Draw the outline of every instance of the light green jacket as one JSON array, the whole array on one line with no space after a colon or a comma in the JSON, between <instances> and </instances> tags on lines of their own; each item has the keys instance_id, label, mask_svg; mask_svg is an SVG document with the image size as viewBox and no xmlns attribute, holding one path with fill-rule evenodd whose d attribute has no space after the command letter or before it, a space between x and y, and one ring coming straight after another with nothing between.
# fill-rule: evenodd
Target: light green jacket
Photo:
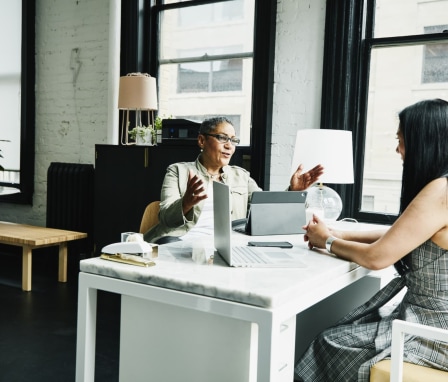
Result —
<instances>
[{"instance_id":1,"label":"light green jacket","mask_svg":"<svg viewBox=\"0 0 448 382\"><path fill-rule=\"evenodd\" d=\"M206 188L212 179L200 162L198 157L195 162L183 162L170 165L167 170L162 187L159 217L159 223L144 234L145 241L154 242L164 236L181 236L185 234L194 227L197 222L202 210L205 201L202 201L196 205L184 216L182 210L182 199L187 187L188 175L190 170L195 174L197 174L204 183ZM250 176L249 172L239 166L223 166L222 182L230 186L231 198L231 212L232 220L241 219L246 217L248 206L251 196L254 191L261 191L261 189Z\"/></svg>"}]
</instances>

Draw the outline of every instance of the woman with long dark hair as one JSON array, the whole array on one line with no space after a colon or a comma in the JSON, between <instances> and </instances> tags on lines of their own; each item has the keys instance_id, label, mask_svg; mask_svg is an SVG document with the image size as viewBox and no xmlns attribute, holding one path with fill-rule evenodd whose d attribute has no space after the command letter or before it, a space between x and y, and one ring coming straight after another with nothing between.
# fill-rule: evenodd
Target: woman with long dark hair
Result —
<instances>
[{"instance_id":1,"label":"woman with long dark hair","mask_svg":"<svg viewBox=\"0 0 448 382\"><path fill-rule=\"evenodd\" d=\"M391 355L391 329L393 320L398 319L448 329L448 102L440 99L419 102L404 109L399 115L399 125L397 133L398 144L396 150L403 160L402 188L399 219L387 230L371 232L353 232L330 230L316 215L306 227L305 239L310 247L325 248L336 256L373 270L382 269L394 264L400 274L365 304L353 311L334 326L326 330L317 337L297 364L295 370L295 378L299 381L368 381L371 366ZM404 358L408 362L448 371L448 345L437 341L413 337L405 341ZM402 300L388 315L379 310L405 287L407 291Z\"/></svg>"}]
</instances>

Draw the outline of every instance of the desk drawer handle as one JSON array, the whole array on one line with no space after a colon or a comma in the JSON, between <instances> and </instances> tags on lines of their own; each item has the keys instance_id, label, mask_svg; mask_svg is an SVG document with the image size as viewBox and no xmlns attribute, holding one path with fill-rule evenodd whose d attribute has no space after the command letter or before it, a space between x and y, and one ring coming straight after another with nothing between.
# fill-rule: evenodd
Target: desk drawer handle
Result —
<instances>
[{"instance_id":1,"label":"desk drawer handle","mask_svg":"<svg viewBox=\"0 0 448 382\"><path fill-rule=\"evenodd\" d=\"M284 364L280 367L278 371L280 372L285 369L288 365L286 362L285 364Z\"/></svg>"}]
</instances>

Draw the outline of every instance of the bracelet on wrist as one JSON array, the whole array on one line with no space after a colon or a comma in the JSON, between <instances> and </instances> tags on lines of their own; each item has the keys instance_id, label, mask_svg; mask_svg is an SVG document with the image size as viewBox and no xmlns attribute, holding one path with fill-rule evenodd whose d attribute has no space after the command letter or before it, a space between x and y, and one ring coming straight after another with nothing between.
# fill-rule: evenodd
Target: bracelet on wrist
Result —
<instances>
[{"instance_id":1,"label":"bracelet on wrist","mask_svg":"<svg viewBox=\"0 0 448 382\"><path fill-rule=\"evenodd\" d=\"M326 240L325 247L328 252L333 254L332 250L332 245L335 240L337 240L337 238L333 236L329 236Z\"/></svg>"}]
</instances>

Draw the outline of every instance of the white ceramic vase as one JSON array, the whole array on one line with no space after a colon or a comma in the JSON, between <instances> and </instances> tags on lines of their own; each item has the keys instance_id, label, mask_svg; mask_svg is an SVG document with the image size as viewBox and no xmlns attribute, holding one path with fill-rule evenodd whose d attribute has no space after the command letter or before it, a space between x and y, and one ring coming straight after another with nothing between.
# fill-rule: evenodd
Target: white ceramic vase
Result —
<instances>
[{"instance_id":1,"label":"white ceramic vase","mask_svg":"<svg viewBox=\"0 0 448 382\"><path fill-rule=\"evenodd\" d=\"M139 134L136 135L136 145L141 145L152 146L153 144L153 136L151 131L147 131L143 136Z\"/></svg>"}]
</instances>

